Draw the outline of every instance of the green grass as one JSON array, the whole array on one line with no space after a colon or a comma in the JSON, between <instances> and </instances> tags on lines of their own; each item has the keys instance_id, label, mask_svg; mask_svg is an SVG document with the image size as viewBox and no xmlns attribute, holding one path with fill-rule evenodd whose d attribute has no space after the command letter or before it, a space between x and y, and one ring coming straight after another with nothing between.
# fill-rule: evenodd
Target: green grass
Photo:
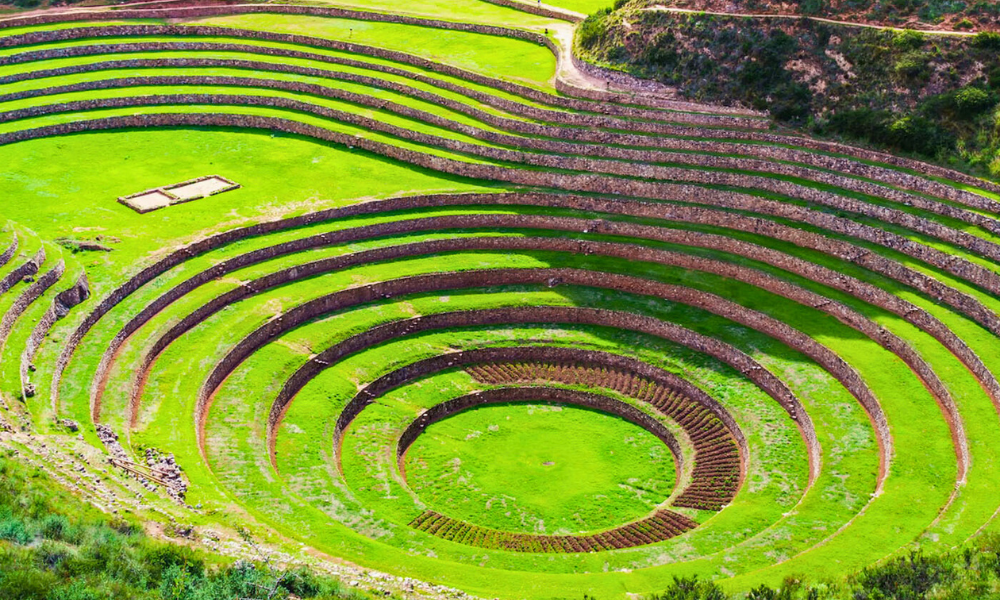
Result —
<instances>
[{"instance_id":1,"label":"green grass","mask_svg":"<svg viewBox=\"0 0 1000 600\"><path fill-rule=\"evenodd\" d=\"M596 12L602 9L611 7L614 3L612 0L547 0L545 4L567 9L588 15Z\"/></svg>"},{"instance_id":2,"label":"green grass","mask_svg":"<svg viewBox=\"0 0 1000 600\"><path fill-rule=\"evenodd\" d=\"M407 474L411 487L432 509L479 525L511 531L522 531L560 535L612 527L646 515L669 496L674 486L674 461L668 448L650 432L615 417L572 406L518 405L481 408L464 412L431 426L407 454Z\"/></svg>"},{"instance_id":3,"label":"green grass","mask_svg":"<svg viewBox=\"0 0 1000 600\"><path fill-rule=\"evenodd\" d=\"M392 13L433 17L450 21L467 22L516 27L539 27L552 24L554 20L478 0L420 0L407 3L403 6L387 0L320 0L320 4Z\"/></svg>"},{"instance_id":4,"label":"green grass","mask_svg":"<svg viewBox=\"0 0 1000 600\"><path fill-rule=\"evenodd\" d=\"M88 270L97 294L105 293L123 277L119 267L138 270L134 264L207 233L284 215L308 212L363 199L433 191L470 190L477 186L354 151L287 136L231 131L172 130L95 133L36 140L2 147L5 169L0 179L0 193L10 199L4 206L3 216L23 224L48 240L70 233L83 237L106 235L120 239L111 253L88 253L78 256ZM215 172L244 185L240 190L142 215L116 202L117 197ZM74 166L66 157L88 157Z\"/></svg>"},{"instance_id":5,"label":"green grass","mask_svg":"<svg viewBox=\"0 0 1000 600\"><path fill-rule=\"evenodd\" d=\"M310 36L347 41L413 54L489 76L508 80L536 87L550 89L550 80L555 73L556 58L547 47L530 42L511 38L398 24L317 17L306 17L282 15L238 15L186 21L191 24L214 25Z\"/></svg>"},{"instance_id":6,"label":"green grass","mask_svg":"<svg viewBox=\"0 0 1000 600\"><path fill-rule=\"evenodd\" d=\"M775 249L873 284L928 311L961 337L990 368L1000 373L997 338L948 306L855 264L761 235L667 220L672 203L664 203L664 219L636 219L562 209L462 206L404 211L319 223L218 247L164 273L118 305L89 333L64 374L56 413L50 412L48 383L60 343L95 303L93 299L58 324L37 357L40 393L9 414L27 413L40 433L55 434L54 417L69 417L83 424L84 443L53 435L56 445L97 443L90 424L92 382L98 362L118 328L163 292L220 262L269 245L362 225L441 215L540 214L579 219L587 234L485 227L395 235L297 252L237 270L192 291L141 327L119 350L102 397L100 420L118 430L127 449L137 453L150 446L173 452L191 484L188 500L198 512L152 503L203 528L234 528L250 521L298 556L314 551L375 569L458 587L480 596L511 598L616 597L667 590L676 576L700 576L738 592L793 576L831 580L917 547L938 551L960 546L991 525L1000 460L996 407L973 375L943 344L897 315L787 271L726 251L599 234L591 223L615 221L726 235ZM111 253L77 252L66 278L24 314L0 359L4 399L12 401L23 341L58 289L85 268L97 299L140 269L186 243L239 226L395 195L505 189L488 182L463 180L307 139L235 130L176 128L157 131L116 131L37 140L0 147L2 215L26 233L23 254L61 237L110 240ZM596 350L620 354L666 369L704 390L731 414L747 438L747 479L729 506L718 512L677 509L700 524L695 530L664 542L613 552L557 555L485 551L414 530L408 523L427 508L489 528L552 534L601 530L647 515L675 492L674 462L664 444L640 428L600 412L540 403L491 406L460 413L430 427L410 450L404 482L393 453L399 434L419 413L449 398L488 388L460 369L448 369L392 390L360 413L348 428L338 466L332 428L345 405L363 386L400 367L447 352L524 344ZM714 294L783 322L838 355L870 389L886 412L894 450L884 488L876 494L879 450L869 419L845 386L808 357L760 332L689 304L601 289L572 286L497 286L382 299L318 318L285 332L253 353L218 389L206 418L203 455L194 424L195 400L208 373L243 336L306 301L360 285L437 272L564 266L634 276ZM957 463L947 422L925 383L894 353L816 306L801 305L756 286L702 271L575 252L471 251L371 262L264 290L218 312L180 337L154 363L133 415L130 401L139 361L159 336L204 303L247 282L306 262L395 245L459 237L528 235L629 243L750 267L844 304L910 346L943 379L970 441L968 480L956 488ZM277 431L274 469L267 454L266 423L272 401L290 375L323 349L380 324L451 311L518 306L604 307L673 323L731 345L772 373L800 400L815 426L821 457L818 475L810 482L806 446L793 419L743 373L699 351L636 332L589 325L515 323L412 333L342 358L302 388ZM340 39L398 50L547 90L555 61L545 47L500 37L340 19L249 14L196 21ZM379 88L325 79L231 69L115 69L12 84L11 91L131 75L232 75L317 83L409 106L488 130L476 118ZM90 110L0 125L0 132L111 115L208 112L284 117L441 157L491 163L296 112L236 105ZM119 196L215 172L243 184L239 190L139 216L114 200ZM211 56L313 66L381 77L372 70L254 54L181 51L74 58L0 67L0 75L121 58ZM454 6L428 0L405 11L538 29L548 21L472 0ZM449 139L473 140L433 126L342 101L254 88L251 93L299 99ZM245 91L235 87L147 86L120 90L72 93L4 104L3 111L59 101L198 91L225 94ZM884 246L856 245L932 277L1000 312L1000 300L975 285ZM938 214L805 181L771 176L906 212L995 242L995 236ZM998 272L996 263L930 237L845 213L841 214ZM678 425L633 398L599 390L660 420L678 438L689 474L692 445ZM403 75L387 77L480 108L480 101L438 88L436 81L466 84L445 76L423 84ZM837 212L773 194L757 193L758 198ZM354 6L393 11L385 0L353 0ZM123 40L108 38L42 45L53 48ZM384 65L391 62L324 50L324 54ZM23 283L0 298L1 313L25 287ZM705 204L720 186L705 186ZM470 84L503 99L513 96Z\"/></svg>"}]
</instances>

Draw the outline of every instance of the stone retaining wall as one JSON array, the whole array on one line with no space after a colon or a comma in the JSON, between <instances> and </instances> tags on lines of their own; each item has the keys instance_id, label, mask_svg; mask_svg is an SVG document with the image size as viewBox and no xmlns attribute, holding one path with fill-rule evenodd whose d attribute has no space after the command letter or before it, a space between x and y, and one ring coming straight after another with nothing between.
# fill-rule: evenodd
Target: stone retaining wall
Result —
<instances>
[{"instance_id":1,"label":"stone retaining wall","mask_svg":"<svg viewBox=\"0 0 1000 600\"><path fill-rule=\"evenodd\" d=\"M574 23L582 21L582 18L565 12L544 7L527 2L523 2L516 0L481 0L492 4L512 8L516 10L533 14L540 16L562 20Z\"/></svg>"},{"instance_id":2,"label":"stone retaining wall","mask_svg":"<svg viewBox=\"0 0 1000 600\"><path fill-rule=\"evenodd\" d=\"M986 326L996 326L996 317L975 299L895 262L870 253L861 253L852 245L751 217L726 214L696 207L672 207L668 213L656 205L596 198L515 194L473 194L420 196L365 203L235 230L214 236L173 253L155 265L146 268L106 298L73 334L60 358L60 372L82 337L111 307L147 281L190 257L235 240L334 218L388 211L437 206L491 204L554 206L713 225L723 223L728 227L788 241L854 262L919 289L953 306ZM975 354L949 330L928 314L875 287L807 262L761 247L751 256L842 290L901 315L932 334L959 356L977 376L991 395L996 398L996 380ZM99 373L104 371L116 345L145 321L189 289L176 289L151 304L121 331L102 361ZM323 242L309 239L243 255L229 266L244 265ZM703 247L730 244L724 250L740 253L752 252L755 246L723 236L701 234L704 238ZM612 222L595 221L593 231L607 230L610 234L639 235L634 226L620 232ZM665 238L659 227L641 233L653 239L691 244L699 237ZM226 271L226 265L199 274L195 286Z\"/></svg>"},{"instance_id":3,"label":"stone retaining wall","mask_svg":"<svg viewBox=\"0 0 1000 600\"><path fill-rule=\"evenodd\" d=\"M38 271L40 266L45 260L45 252L44 247L39 249L33 257L27 260L9 273L2 279L0 279L0 294L5 293L26 277L35 275Z\"/></svg>"},{"instance_id":4,"label":"stone retaining wall","mask_svg":"<svg viewBox=\"0 0 1000 600\"><path fill-rule=\"evenodd\" d=\"M142 42L122 44L106 44L33 51L0 57L0 64L20 64L63 57L169 50L209 50L242 52L299 58L372 70L416 80L458 93L511 113L545 121L580 125L583 129L548 126L500 117L445 98L393 82L333 71L257 61L198 59L140 59L113 61L14 74L0 78L0 82L8 83L41 77L49 77L114 68L139 68L163 66L221 66L250 69L258 72L271 71L330 77L381 87L442 105L471 116L496 127L530 135L546 136L607 145L628 145L731 154L746 153L750 147L755 156L803 163L887 182L895 186L913 189L993 212L1000 212L1000 204L982 196L920 177L855 161L778 146L749 146L716 141L653 137L594 130L600 123L588 115L577 115L542 109L393 67L312 53L250 45L189 42ZM693 135L703 138L710 138L725 132L678 127L671 135Z\"/></svg>"},{"instance_id":5,"label":"stone retaining wall","mask_svg":"<svg viewBox=\"0 0 1000 600\"><path fill-rule=\"evenodd\" d=\"M646 430L662 441L670 449L675 461L676 473L679 478L683 462L683 456L679 443L664 425L648 414L625 402L600 394L563 388L531 386L527 387L506 387L472 393L437 404L428 409L410 424L398 440L396 454L401 473L406 473L402 466L406 452L419 435L430 425L450 416L474 407L489 404L518 402L567 404L589 408L617 416Z\"/></svg>"},{"instance_id":6,"label":"stone retaining wall","mask_svg":"<svg viewBox=\"0 0 1000 600\"><path fill-rule=\"evenodd\" d=\"M614 354L548 346L538 347L523 346L471 350L444 355L403 368L372 383L346 404L336 424L334 436L338 447L342 435L351 421L376 398L392 388L418 377L446 368L463 367L474 363L501 360L591 361L610 367L629 370L671 389L677 389L708 410L724 424L743 453L748 452L745 437L735 421L715 399L682 378L633 358ZM276 433L290 402L306 384L330 366L345 357L376 345L404 336L419 332L487 325L507 325L523 323L522 318L537 324L541 315L566 318L567 313L556 308L543 306L442 313L387 323L364 331L326 349L303 365L288 379L273 402L269 413L267 435L272 460Z\"/></svg>"},{"instance_id":7,"label":"stone retaining wall","mask_svg":"<svg viewBox=\"0 0 1000 600\"><path fill-rule=\"evenodd\" d=\"M695 450L694 467L691 473L689 483L673 501L672 506L711 510L719 510L733 499L742 480L742 464L739 449L721 421L707 409L672 388L663 386L630 370L606 366L601 363L577 362L560 363L545 355L532 360L510 360L489 362L465 367L466 371L478 381L489 385L500 386L555 383L592 388L606 388L651 405L659 412L668 416L686 432Z\"/></svg>"},{"instance_id":8,"label":"stone retaining wall","mask_svg":"<svg viewBox=\"0 0 1000 600\"><path fill-rule=\"evenodd\" d=\"M90 296L89 282L84 271L71 286L57 294L49 308L33 329L26 342L20 357L20 378L23 397L31 384L29 374L32 370L34 358L45 338L49 333L56 322L68 314L69 310L78 305Z\"/></svg>"},{"instance_id":9,"label":"stone retaining wall","mask_svg":"<svg viewBox=\"0 0 1000 600\"><path fill-rule=\"evenodd\" d=\"M700 182L707 179L716 184L758 188L857 212L868 204L777 179L726 173L702 174L687 169L656 167L658 173L636 173L636 163L678 163L708 168L766 172L813 181L888 200L973 224L993 233L1000 233L1000 224L996 219L889 187L836 173L823 172L778 162L749 158L631 149L618 146L620 136L611 132L601 136L600 145L583 146L563 141L518 137L485 130L404 105L321 85L253 77L203 76L149 76L93 81L49 88L34 89L0 96L0 102L89 90L127 88L145 85L192 85L254 87L294 92L342 100L392 112L495 144L558 154L586 155L632 162L624 167L610 171L616 174ZM466 114L495 127L509 129L531 136L561 137L566 129L500 117L424 91L374 78L296 66L278 66L273 70L317 77L330 77L361 84L381 87ZM378 120L350 116L339 111L329 113L311 104L286 104L277 103L281 107L350 121L368 128L438 146L446 144L443 138L416 134L404 128L387 128ZM250 69L258 73L269 68L269 62L192 59L141 59L118 62L122 68L214 66ZM91 100L35 107L3 113L3 120L14 120L61 111L92 109ZM523 162L529 158L516 151L492 150L459 142L453 150L511 162ZM548 160L536 159L530 164L582 170L608 172L614 163L567 165L562 157ZM954 201L966 200L979 210L1000 209L1000 204L964 191L964 195L947 193L945 197ZM168 104L189 104L198 101L187 95L168 95L155 100L134 100L128 105ZM893 218L898 225L917 220L892 209L867 208L873 218ZM227 99L230 104L261 104L261 97L239 95ZM62 75L86 70L96 65L80 65L38 75ZM956 189L937 184L919 186L922 193ZM226 103L227 97L213 96L204 103ZM975 236L965 235L967 243L977 243ZM883 176L893 173L883 169L872 174ZM889 184L899 185L899 178L890 178ZM267 99L267 105L276 105L274 99ZM966 196L977 198L982 202L969 200Z\"/></svg>"},{"instance_id":10,"label":"stone retaining wall","mask_svg":"<svg viewBox=\"0 0 1000 600\"><path fill-rule=\"evenodd\" d=\"M618 179L606 176L536 171L473 163L431 155L278 117L192 113L166 113L104 118L18 131L0 135L0 144L84 130L172 125L223 126L284 131L360 148L378 154L426 168L471 178L496 180L536 187L552 187L575 192L594 192L713 205L771 215L803 222L884 246L931 264L995 294L1000 295L1000 277L993 271L962 258L881 229L804 207L738 192L705 189L694 185ZM877 206L785 181L759 178L771 190L884 220L1000 260L1000 245L955 229L893 209ZM391 134L437 145L460 152L464 150L498 157L525 158L524 153L483 147L454 140L421 134L358 116L314 106L313 113L383 130ZM749 176L642 165L610 163L616 170L634 177L669 176L671 171L703 184L727 185L748 180ZM66 104L78 108L193 103L197 104L233 101L233 97L186 95L92 100ZM238 101L308 111L312 105L280 98L238 96ZM569 157L541 157L530 162L587 171L591 161ZM25 111L32 114L43 113L46 107L34 107Z\"/></svg>"},{"instance_id":11,"label":"stone retaining wall","mask_svg":"<svg viewBox=\"0 0 1000 600\"><path fill-rule=\"evenodd\" d=\"M950 394L933 370L909 344L849 307L759 271L725 262L678 253L651 249L643 246L569 240L554 238L461 238L377 249L296 266L261 278L242 287L212 299L188 315L157 340L144 359L139 372L141 378L152 361L178 337L219 310L249 296L293 280L351 266L410 256L462 250L481 250L485 249L566 251L617 257L630 261L639 261L678 266L688 269L712 273L740 281L828 313L897 355L922 379L952 425L952 429L959 454L960 471L964 469L967 451L961 420ZM532 217L520 219L499 215L495 218L445 218L422 225L445 229L488 225L524 228L532 221ZM341 240L359 240L408 230L404 221L366 227L366 234L353 235L348 231L338 232ZM318 364L328 365L336 361L332 356L322 355ZM740 306L732 303L728 308L730 312L739 312ZM175 288L171 302L183 291ZM868 410L874 400L869 399ZM330 237L321 243L330 243Z\"/></svg>"},{"instance_id":12,"label":"stone retaining wall","mask_svg":"<svg viewBox=\"0 0 1000 600\"><path fill-rule=\"evenodd\" d=\"M886 247L930 264L1000 296L1000 275L967 260L884 230L868 226L853 220L778 201L774 201L738 192L711 190L692 185L618 179L604 176L524 170L472 163L435 156L282 118L244 115L189 113L174 114L168 113L112 117L74 122L18 131L0 135L0 144L82 131L157 126L223 126L282 131L354 147L430 169L470 178L493 180L537 187L559 188L569 191L599 193L711 205L766 214L801 222ZM951 242L966 245L975 251L982 249L986 255L998 252L994 243L894 210L901 222L911 223L918 230L932 232ZM873 207L874 214L882 213L882 207ZM816 190L818 198L823 192Z\"/></svg>"},{"instance_id":13,"label":"stone retaining wall","mask_svg":"<svg viewBox=\"0 0 1000 600\"><path fill-rule=\"evenodd\" d=\"M41 275L22 292L0 319L0 348L5 343L16 322L32 303L43 294L61 278L65 270L65 263L61 258L53 267Z\"/></svg>"},{"instance_id":14,"label":"stone retaining wall","mask_svg":"<svg viewBox=\"0 0 1000 600\"><path fill-rule=\"evenodd\" d=\"M578 285L654 296L695 306L734 320L778 339L816 360L846 385L872 415L880 434L886 433L881 409L857 375L840 359L810 338L768 317L709 294L625 276L568 269L487 269L465 273L448 273L411 277L344 290L303 304L274 319L241 340L216 365L199 392L197 414L200 441L209 402L216 389L234 368L265 343L286 331L321 315L374 301L421 292L503 285ZM772 395L800 425L810 446L816 443L811 423L796 399L781 382L747 356L732 347L675 325L645 317L612 311L592 311L578 309L570 312L577 317L588 315L595 320L590 324L642 331L678 342L720 359L738 369ZM553 309L532 307L524 318L531 322L530 315L544 314L547 323Z\"/></svg>"},{"instance_id":15,"label":"stone retaining wall","mask_svg":"<svg viewBox=\"0 0 1000 600\"><path fill-rule=\"evenodd\" d=\"M507 532L482 527L453 519L432 511L426 511L410 523L411 527L450 541L492 550L545 553L596 552L635 547L654 543L675 537L697 526L695 521L668 510L658 510L652 516L609 530L594 534L576 535L545 535Z\"/></svg>"},{"instance_id":16,"label":"stone retaining wall","mask_svg":"<svg viewBox=\"0 0 1000 600\"><path fill-rule=\"evenodd\" d=\"M983 188L993 192L1000 192L1000 185L989 182L949 169L913 160L836 143L813 140L808 138L751 132L735 132L739 138L749 134L758 140L782 144L788 144L806 147L824 152L843 154L863 160L883 163L903 168L916 170L926 174L950 179L974 186ZM545 102L546 98L534 98L538 95L547 96L549 101L571 109L572 100L553 96L539 92L530 88L504 82L498 82L506 86L514 85L520 90L521 95ZM373 54L383 54L387 52L398 56L394 57L386 56L382 57L403 62L418 61L423 68L433 69L435 63L421 58L375 48L367 48ZM252 36L256 33L263 35L264 33L224 28L206 28L215 30L204 35L233 35ZM336 42L303 36L287 36L302 41L292 41L292 43L303 43L316 45L316 43L341 44ZM365 53L365 47L352 44L346 44L351 48L341 48L353 52ZM16 45L15 36L10 36L0 41L0 44L9 44ZM742 119L743 126L759 126L751 119ZM27 43L41 43L47 40L32 37ZM138 33L113 33L109 32L108 35L141 35ZM461 72L474 78L483 79L483 77L473 73ZM728 137L725 131L718 131L717 136ZM46 32L32 32L27 36L35 36ZM93 31L89 33L81 32L81 35L93 35L98 32ZM449 70L455 68L441 65L436 66ZM175 26L173 35L181 33ZM181 28L192 32L195 27ZM9 22L0 26L11 26ZM377 15L377 13L365 13L371 15ZM271 37L278 34L266 34ZM488 82L476 81L488 85ZM581 111L589 108L580 107ZM168 35L164 31L159 34ZM552 43L546 39L547 45ZM591 106L588 110L595 110ZM156 35L155 32L147 35Z\"/></svg>"},{"instance_id":17,"label":"stone retaining wall","mask_svg":"<svg viewBox=\"0 0 1000 600\"><path fill-rule=\"evenodd\" d=\"M16 231L12 231L11 241L7 248L0 254L0 268L7 264L17 251L19 244L19 239Z\"/></svg>"},{"instance_id":18,"label":"stone retaining wall","mask_svg":"<svg viewBox=\"0 0 1000 600\"><path fill-rule=\"evenodd\" d=\"M732 269L726 263L710 264L716 261L696 260L688 257L681 262L687 267L716 272L768 289L807 305L817 306L870 336L884 346L902 356L933 388L939 398L948 399L947 395L919 359L906 344L842 305L830 302L819 296L750 270ZM258 251L256 256L249 256L226 265L218 265L213 272L203 274L191 282L197 285L219 275L227 269L261 260L267 255L273 256L319 243L332 243L334 238L318 241L313 239L296 241L294 248L290 247ZM252 292L247 288L242 288L210 302L191 315L174 330L178 336L184 327L190 327L222 307ZM989 375L990 389L995 391L995 381L976 356L963 345L958 348L965 350L959 355L983 377ZM601 250L601 245L550 240L548 244L561 250L588 252ZM638 246L631 246L629 252L621 256L631 260L658 260L663 258L654 256L655 252ZM449 223L426 223L425 226L452 226L456 227L483 226L487 221L476 222L468 217L448 218ZM255 281L254 291L288 281L287 274L278 273L263 279L274 278L273 282ZM500 219L514 219L508 223L493 221L496 226L531 227L533 218L508 217ZM402 231L399 223L389 223L384 229L376 226L356 239L363 239L364 235L387 234L391 231ZM329 265L306 266L296 268L300 277L333 267ZM946 329L937 322L925 319L936 324L930 331L937 331L938 337L947 340ZM464 240L459 247L470 246L487 247L485 240ZM169 334L154 347L153 357L173 339ZM174 289L166 300L172 301L188 290ZM163 306L162 298L155 303L154 310L149 310L144 318L149 317ZM922 312L898 306L896 310L907 315ZM120 338L130 335L135 328L127 327L118 334ZM376 252L391 257L391 250L383 249ZM517 242L503 241L500 245L507 247ZM375 260L374 256L365 255L364 262ZM712 245L714 240L707 240L702 245ZM350 234L338 236L350 240ZM445 248L435 247L432 251L440 251ZM533 225L554 225L544 222ZM951 401L945 400L944 405L949 406Z\"/></svg>"},{"instance_id":19,"label":"stone retaining wall","mask_svg":"<svg viewBox=\"0 0 1000 600\"><path fill-rule=\"evenodd\" d=\"M611 114L633 118L681 121L703 125L761 128L767 127L769 122L759 119L751 119L728 115L704 114L652 109L558 96L530 87L486 76L453 66L409 54L376 47L315 37L211 26L157 25L112 25L37 31L0 38L0 48L9 48L55 42L84 39L110 37L161 36L192 36L229 37L280 42L348 52L390 60L486 86L535 101L566 109ZM520 32L519 37L548 47L555 52L555 46L546 36L528 32ZM485 28L476 32L494 35L503 29L469 24L472 28ZM627 128L630 123L623 121L621 126Z\"/></svg>"}]
</instances>

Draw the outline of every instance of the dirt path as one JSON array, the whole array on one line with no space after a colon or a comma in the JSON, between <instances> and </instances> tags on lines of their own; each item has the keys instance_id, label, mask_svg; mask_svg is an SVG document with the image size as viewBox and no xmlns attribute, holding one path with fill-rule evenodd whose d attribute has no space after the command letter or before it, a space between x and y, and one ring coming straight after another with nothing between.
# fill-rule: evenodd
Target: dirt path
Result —
<instances>
[{"instance_id":1,"label":"dirt path","mask_svg":"<svg viewBox=\"0 0 1000 600\"><path fill-rule=\"evenodd\" d=\"M805 19L816 22L843 26L893 31L906 31L907 29L902 28L862 23L801 15L789 14L741 13L706 11L665 6L661 5L654 5L640 10L689 14L703 14L717 16L753 19L773 19L796 20ZM925 34L934 35L968 37L976 35L976 32L961 32L946 30L911 29Z\"/></svg>"},{"instance_id":2,"label":"dirt path","mask_svg":"<svg viewBox=\"0 0 1000 600\"><path fill-rule=\"evenodd\" d=\"M681 111L728 114L740 116L763 116L759 113L744 109L691 102L680 99L676 88L651 81L637 79L623 72L609 72L608 77L600 77L600 67L593 66L590 73L582 68L573 54L573 41L577 24L555 21L545 31L554 38L557 48L557 67L555 79L575 88L631 96L635 102L655 107Z\"/></svg>"}]
</instances>

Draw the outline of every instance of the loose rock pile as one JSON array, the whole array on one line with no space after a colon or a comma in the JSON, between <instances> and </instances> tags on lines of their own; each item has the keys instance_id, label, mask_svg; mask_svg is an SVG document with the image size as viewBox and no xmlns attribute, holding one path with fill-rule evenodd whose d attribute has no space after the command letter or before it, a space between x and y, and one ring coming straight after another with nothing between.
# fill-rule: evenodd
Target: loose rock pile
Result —
<instances>
[{"instance_id":1,"label":"loose rock pile","mask_svg":"<svg viewBox=\"0 0 1000 600\"><path fill-rule=\"evenodd\" d=\"M184 502L188 486L182 475L182 471L175 461L173 454L162 454L158 449L148 448L145 453L146 464L157 478L161 480L168 495L179 503Z\"/></svg>"}]
</instances>

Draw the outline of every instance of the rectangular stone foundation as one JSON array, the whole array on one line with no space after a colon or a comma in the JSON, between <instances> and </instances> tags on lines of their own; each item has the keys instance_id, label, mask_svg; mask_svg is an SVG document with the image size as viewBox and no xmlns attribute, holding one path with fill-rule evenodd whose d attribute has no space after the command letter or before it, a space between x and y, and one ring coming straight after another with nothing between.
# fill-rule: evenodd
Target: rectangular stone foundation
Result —
<instances>
[{"instance_id":1,"label":"rectangular stone foundation","mask_svg":"<svg viewBox=\"0 0 1000 600\"><path fill-rule=\"evenodd\" d=\"M210 175L170 185L148 190L127 196L118 198L119 202L140 213L145 213L172 205L207 197L240 188L239 184L218 175Z\"/></svg>"}]
</instances>

